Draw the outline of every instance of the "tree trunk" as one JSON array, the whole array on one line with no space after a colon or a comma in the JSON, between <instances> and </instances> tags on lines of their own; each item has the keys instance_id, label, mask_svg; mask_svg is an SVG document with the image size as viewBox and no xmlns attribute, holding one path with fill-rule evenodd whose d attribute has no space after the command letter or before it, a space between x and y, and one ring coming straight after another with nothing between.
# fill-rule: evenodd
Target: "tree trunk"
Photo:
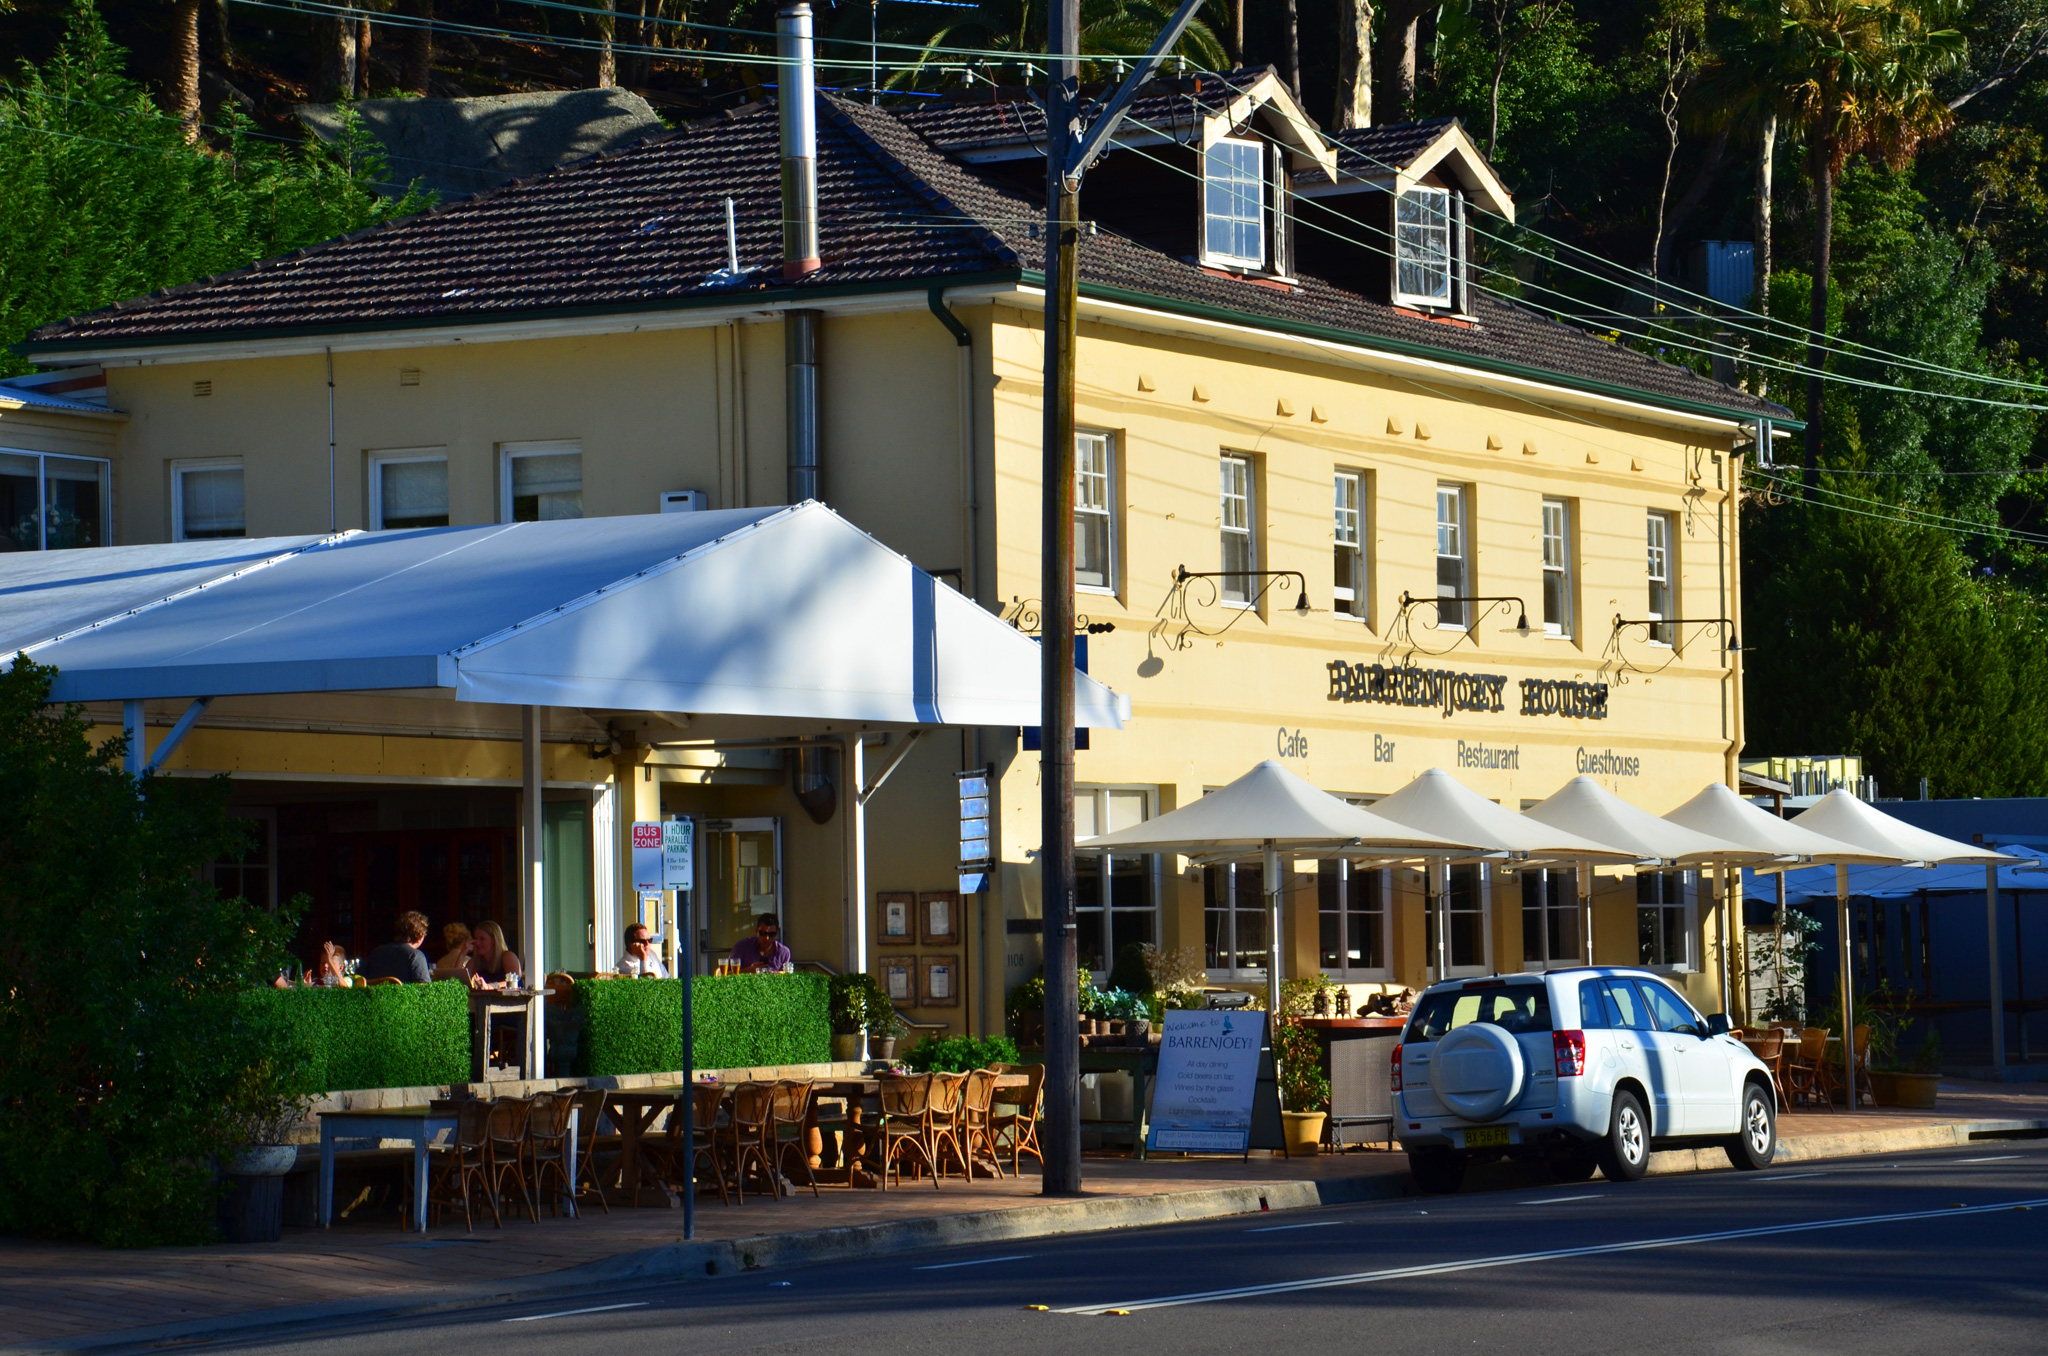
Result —
<instances>
[{"instance_id":1,"label":"tree trunk","mask_svg":"<svg viewBox=\"0 0 2048 1356\"><path fill-rule=\"evenodd\" d=\"M1769 314L1769 284L1772 262L1773 165L1778 127L1776 113L1766 115L1760 136L1760 148L1757 169L1753 257L1754 275L1752 309Z\"/></svg>"},{"instance_id":2,"label":"tree trunk","mask_svg":"<svg viewBox=\"0 0 2048 1356\"><path fill-rule=\"evenodd\" d=\"M356 28L352 19L345 15L333 14L316 20L314 27L316 46L313 91L316 102L333 102L352 96L356 81Z\"/></svg>"},{"instance_id":3,"label":"tree trunk","mask_svg":"<svg viewBox=\"0 0 2048 1356\"><path fill-rule=\"evenodd\" d=\"M185 140L189 143L198 141L200 135L201 107L199 84L200 58L199 42L200 0L175 0L173 48L169 86L171 110L181 120Z\"/></svg>"},{"instance_id":4,"label":"tree trunk","mask_svg":"<svg viewBox=\"0 0 2048 1356\"><path fill-rule=\"evenodd\" d=\"M614 48L615 24L615 0L596 0L596 8L603 12L592 16L600 42L595 54L593 82L597 88L611 88L617 85L616 59Z\"/></svg>"},{"instance_id":5,"label":"tree trunk","mask_svg":"<svg viewBox=\"0 0 2048 1356\"><path fill-rule=\"evenodd\" d=\"M1245 0L1230 0L1230 17L1229 56L1234 68L1241 68L1245 65L1244 44L1244 14Z\"/></svg>"},{"instance_id":6,"label":"tree trunk","mask_svg":"<svg viewBox=\"0 0 2048 1356\"><path fill-rule=\"evenodd\" d=\"M214 0L213 7L215 40L217 49L217 61L222 69L231 69L235 63L228 0Z\"/></svg>"},{"instance_id":7,"label":"tree trunk","mask_svg":"<svg viewBox=\"0 0 2048 1356\"><path fill-rule=\"evenodd\" d=\"M1372 124L1372 85L1371 34L1374 12L1371 0L1339 0L1339 63L1333 123L1338 130L1368 127Z\"/></svg>"},{"instance_id":8,"label":"tree trunk","mask_svg":"<svg viewBox=\"0 0 2048 1356\"><path fill-rule=\"evenodd\" d=\"M1379 14L1382 20L1381 42L1375 52L1375 86L1373 106L1382 125L1408 121L1413 118L1418 27L1425 0L1386 0Z\"/></svg>"},{"instance_id":9,"label":"tree trunk","mask_svg":"<svg viewBox=\"0 0 2048 1356\"><path fill-rule=\"evenodd\" d=\"M1723 124L1710 144L1707 156L1684 193L1667 209L1664 227L1664 242L1658 258L1657 268L1660 275L1668 276L1676 267L1671 256L1681 229L1715 185L1718 173L1725 159L1730 130L1729 125Z\"/></svg>"},{"instance_id":10,"label":"tree trunk","mask_svg":"<svg viewBox=\"0 0 2048 1356\"><path fill-rule=\"evenodd\" d=\"M1301 100L1298 0L1285 0L1286 42L1286 76L1288 85L1297 102Z\"/></svg>"},{"instance_id":11,"label":"tree trunk","mask_svg":"<svg viewBox=\"0 0 2048 1356\"><path fill-rule=\"evenodd\" d=\"M1823 440L1823 407L1824 385L1821 372L1826 357L1820 343L1827 330L1828 299L1833 211L1834 165L1832 138L1823 132L1815 134L1812 153L1816 205L1810 323L1812 332L1806 356L1810 372L1807 385L1804 480L1809 489L1817 488Z\"/></svg>"},{"instance_id":12,"label":"tree trunk","mask_svg":"<svg viewBox=\"0 0 2048 1356\"><path fill-rule=\"evenodd\" d=\"M432 21L433 17L433 0L408 0L406 12L418 25L406 27L402 41L400 87L404 92L423 97L429 96L433 55Z\"/></svg>"},{"instance_id":13,"label":"tree trunk","mask_svg":"<svg viewBox=\"0 0 2048 1356\"><path fill-rule=\"evenodd\" d=\"M359 101L371 98L371 72L372 24L366 17L358 20L356 27L355 80L355 96Z\"/></svg>"}]
</instances>

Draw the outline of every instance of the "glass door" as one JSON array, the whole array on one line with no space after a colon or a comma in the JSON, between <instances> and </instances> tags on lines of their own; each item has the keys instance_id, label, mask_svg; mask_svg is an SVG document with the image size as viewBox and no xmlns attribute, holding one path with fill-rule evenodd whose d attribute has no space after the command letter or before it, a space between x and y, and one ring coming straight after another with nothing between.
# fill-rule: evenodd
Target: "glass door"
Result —
<instances>
[{"instance_id":1,"label":"glass door","mask_svg":"<svg viewBox=\"0 0 2048 1356\"><path fill-rule=\"evenodd\" d=\"M753 934L758 916L774 913L782 923L783 944L795 947L787 919L783 917L780 824L778 816L724 820L703 820L698 881L703 898L702 953L706 967L720 963L740 940Z\"/></svg>"}]
</instances>

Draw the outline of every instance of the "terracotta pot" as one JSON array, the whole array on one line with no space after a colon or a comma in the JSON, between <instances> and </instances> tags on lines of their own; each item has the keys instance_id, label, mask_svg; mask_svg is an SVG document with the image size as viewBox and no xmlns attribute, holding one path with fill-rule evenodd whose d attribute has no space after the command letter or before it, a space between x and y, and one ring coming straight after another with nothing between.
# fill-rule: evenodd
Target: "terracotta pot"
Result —
<instances>
[{"instance_id":1,"label":"terracotta pot","mask_svg":"<svg viewBox=\"0 0 2048 1356\"><path fill-rule=\"evenodd\" d=\"M1283 1110L1281 1114L1287 1153L1291 1156L1296 1155L1313 1156L1318 1152L1327 1113L1321 1111L1301 1112Z\"/></svg>"},{"instance_id":2,"label":"terracotta pot","mask_svg":"<svg viewBox=\"0 0 2048 1356\"><path fill-rule=\"evenodd\" d=\"M883 1060L889 1060L894 1059L898 1038L894 1036L880 1038L871 1038L871 1045L873 1052L873 1057Z\"/></svg>"},{"instance_id":3,"label":"terracotta pot","mask_svg":"<svg viewBox=\"0 0 2048 1356\"><path fill-rule=\"evenodd\" d=\"M1938 1093L1939 1075L1905 1072L1872 1071L1870 1075L1876 1105L1916 1109L1931 1109L1935 1106Z\"/></svg>"}]
</instances>

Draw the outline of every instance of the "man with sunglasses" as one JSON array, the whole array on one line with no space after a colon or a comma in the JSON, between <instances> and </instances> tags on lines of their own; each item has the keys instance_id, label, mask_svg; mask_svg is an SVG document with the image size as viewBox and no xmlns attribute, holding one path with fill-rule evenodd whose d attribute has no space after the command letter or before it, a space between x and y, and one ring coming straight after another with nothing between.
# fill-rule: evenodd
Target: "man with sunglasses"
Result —
<instances>
[{"instance_id":1,"label":"man with sunglasses","mask_svg":"<svg viewBox=\"0 0 2048 1356\"><path fill-rule=\"evenodd\" d=\"M624 951L618 968L621 976L667 978L667 972L648 928L643 924L635 923L627 928L624 937Z\"/></svg>"},{"instance_id":2,"label":"man with sunglasses","mask_svg":"<svg viewBox=\"0 0 2048 1356\"><path fill-rule=\"evenodd\" d=\"M780 940L779 920L773 913L757 916L754 936L743 939L731 949L731 960L744 973L787 971L792 968L791 952Z\"/></svg>"}]
</instances>

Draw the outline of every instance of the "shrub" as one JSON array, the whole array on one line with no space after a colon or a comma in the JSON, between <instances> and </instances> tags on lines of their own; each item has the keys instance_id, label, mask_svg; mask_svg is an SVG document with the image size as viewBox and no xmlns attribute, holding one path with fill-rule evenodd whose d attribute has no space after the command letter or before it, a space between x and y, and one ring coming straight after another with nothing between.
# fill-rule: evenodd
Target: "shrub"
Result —
<instances>
[{"instance_id":1,"label":"shrub","mask_svg":"<svg viewBox=\"0 0 2048 1356\"><path fill-rule=\"evenodd\" d=\"M301 1092L319 1092L459 1083L469 1080L471 1061L467 988L456 981L344 989L312 988L254 990L246 998L259 1020L272 1024L281 1047L289 1052L291 1081Z\"/></svg>"},{"instance_id":2,"label":"shrub","mask_svg":"<svg viewBox=\"0 0 2048 1356\"><path fill-rule=\"evenodd\" d=\"M701 977L694 980L693 1020L697 1069L716 1069L826 1062L829 1058L831 1029L827 976L798 973L785 975L761 974ZM579 982L574 993L587 1018L581 1042L580 1072L587 1076L611 1076L681 1070L681 979L650 980L622 978Z\"/></svg>"},{"instance_id":3,"label":"shrub","mask_svg":"<svg viewBox=\"0 0 2048 1356\"><path fill-rule=\"evenodd\" d=\"M1148 964L1146 945L1138 943L1128 943L1118 949L1107 983L1108 989L1149 996L1158 986Z\"/></svg>"},{"instance_id":4,"label":"shrub","mask_svg":"<svg viewBox=\"0 0 2048 1356\"><path fill-rule=\"evenodd\" d=\"M1002 1035L980 1037L962 1036L929 1036L919 1041L905 1056L905 1064L915 1072L946 1072L961 1073L1002 1063L1018 1063L1020 1054L1014 1042Z\"/></svg>"}]
</instances>

